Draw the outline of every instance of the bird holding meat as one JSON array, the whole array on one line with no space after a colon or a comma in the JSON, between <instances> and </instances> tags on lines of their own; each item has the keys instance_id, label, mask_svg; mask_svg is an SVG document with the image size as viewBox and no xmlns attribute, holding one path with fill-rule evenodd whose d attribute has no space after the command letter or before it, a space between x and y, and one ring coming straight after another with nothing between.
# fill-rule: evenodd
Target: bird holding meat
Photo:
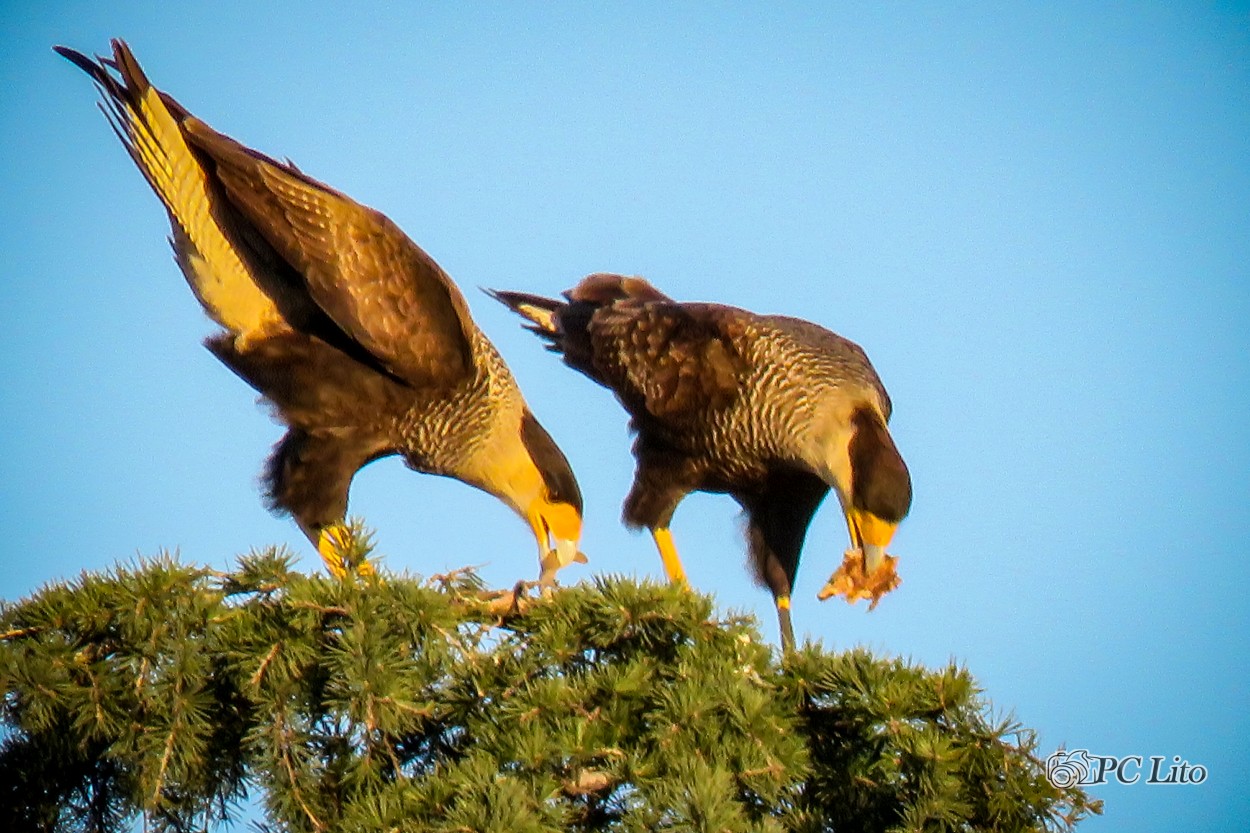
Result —
<instances>
[{"instance_id":1,"label":"bird holding meat","mask_svg":"<svg viewBox=\"0 0 1250 833\"><path fill-rule=\"evenodd\" d=\"M832 488L845 515L852 547L819 595L876 602L897 585L896 559L885 550L912 503L911 477L887 427L892 408L889 396L863 350L851 341L808 321L777 315L761 315L721 304L676 302L639 277L594 273L556 299L512 291L495 291L490 294L529 321L529 325L569 366L612 391L631 417L637 471L622 514L626 526L650 530L670 581L686 580L669 526L680 500L694 491L730 494L744 509L750 559L757 579L772 591L785 648L792 649L791 596L806 532L816 510Z\"/></svg>"}]
</instances>

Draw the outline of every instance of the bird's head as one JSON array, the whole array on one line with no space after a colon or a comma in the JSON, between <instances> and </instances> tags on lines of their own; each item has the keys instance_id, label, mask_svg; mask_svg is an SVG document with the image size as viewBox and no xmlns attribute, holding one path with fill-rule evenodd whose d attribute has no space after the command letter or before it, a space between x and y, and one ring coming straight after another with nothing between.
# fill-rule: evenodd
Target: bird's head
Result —
<instances>
[{"instance_id":1,"label":"bird's head","mask_svg":"<svg viewBox=\"0 0 1250 833\"><path fill-rule=\"evenodd\" d=\"M544 585L551 584L558 569L575 562L585 562L586 558L579 550L583 509L582 496L576 479L564 455L554 441L529 410L524 409L521 419L518 442L509 442L504 452L491 455L483 481L484 488L497 496L514 509L529 525L537 541L541 565L541 580Z\"/></svg>"},{"instance_id":2,"label":"bird's head","mask_svg":"<svg viewBox=\"0 0 1250 833\"><path fill-rule=\"evenodd\" d=\"M898 526L910 509L912 494L910 474L886 426L884 417L874 408L862 404L852 410L843 430L838 431L828 464L846 519L853 546L863 550L866 574L872 575L884 560L886 549Z\"/></svg>"}]
</instances>

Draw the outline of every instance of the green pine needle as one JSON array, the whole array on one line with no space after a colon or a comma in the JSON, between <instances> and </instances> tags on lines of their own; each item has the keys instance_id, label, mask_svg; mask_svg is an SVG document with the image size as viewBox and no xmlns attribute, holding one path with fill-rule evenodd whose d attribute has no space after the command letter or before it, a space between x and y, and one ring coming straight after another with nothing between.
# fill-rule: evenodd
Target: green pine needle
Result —
<instances>
[{"instance_id":1,"label":"green pine needle","mask_svg":"<svg viewBox=\"0 0 1250 833\"><path fill-rule=\"evenodd\" d=\"M344 582L295 572L292 553L273 548L250 553L225 575L181 563L168 555L46 587L24 600L0 603L0 813L12 831L128 830L140 815L153 830L208 829L237 812L247 796L260 796L267 828L287 830L584 831L705 830L723 831L1066 830L1101 807L1078 789L1058 790L1045 781L1033 734L1011 720L995 719L968 671L953 665L934 670L857 650L835 653L810 645L779 663L748 617L719 618L708 597L676 587L606 577L543 595L488 593L471 569L429 579L384 573L377 580ZM353 555L373 561L370 534L359 525L352 530Z\"/></svg>"}]
</instances>

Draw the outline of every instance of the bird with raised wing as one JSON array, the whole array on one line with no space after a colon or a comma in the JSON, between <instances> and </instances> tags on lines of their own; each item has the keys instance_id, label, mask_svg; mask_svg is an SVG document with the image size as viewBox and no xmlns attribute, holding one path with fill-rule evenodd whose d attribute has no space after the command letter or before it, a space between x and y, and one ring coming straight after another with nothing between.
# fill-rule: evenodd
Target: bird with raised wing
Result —
<instances>
[{"instance_id":1,"label":"bird with raised wing","mask_svg":"<svg viewBox=\"0 0 1250 833\"><path fill-rule=\"evenodd\" d=\"M349 487L356 472L370 461L397 454L415 471L452 477L496 496L528 523L538 543L542 582L551 584L558 569L578 559L583 497L566 458L529 409L508 366L471 318L466 302L447 274L390 219L303 173L213 130L149 82L127 45L115 39L112 58L91 58L62 46L55 50L89 74L102 94L101 107L131 157L168 212L176 260L198 301L221 330L205 339L208 350L264 397L287 430L268 459L263 480L270 509L291 514L336 575L372 571L370 564L345 564L342 556Z\"/></svg>"},{"instance_id":2,"label":"bird with raised wing","mask_svg":"<svg viewBox=\"0 0 1250 833\"><path fill-rule=\"evenodd\" d=\"M632 488L624 503L623 520L628 527L650 529L670 581L686 580L669 528L677 504L690 492L729 493L745 511L750 558L758 580L772 590L785 649L794 647L790 603L801 551L811 518L831 488L838 496L853 545L819 596L844 595L849 602L869 598L871 606L897 585L896 560L885 549L911 505L910 474L887 428L892 402L863 350L852 342L811 322L778 315L760 315L722 304L676 302L639 277L595 273L557 299L517 292L495 291L490 294L529 321L530 326L566 364L613 391L630 416L637 467Z\"/></svg>"}]
</instances>

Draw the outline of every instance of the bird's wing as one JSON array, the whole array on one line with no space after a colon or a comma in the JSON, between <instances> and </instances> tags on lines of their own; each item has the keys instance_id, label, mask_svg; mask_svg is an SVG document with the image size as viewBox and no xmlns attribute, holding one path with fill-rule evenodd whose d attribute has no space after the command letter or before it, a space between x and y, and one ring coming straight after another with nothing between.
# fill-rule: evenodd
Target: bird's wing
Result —
<instances>
[{"instance_id":1,"label":"bird's wing","mask_svg":"<svg viewBox=\"0 0 1250 833\"><path fill-rule=\"evenodd\" d=\"M596 310L588 327L595 369L604 383L615 391L630 411L642 409L651 416L671 422L730 405L738 395L746 367L740 344L749 323L740 309L712 304L685 304L668 301L642 302L628 299Z\"/></svg>"},{"instance_id":2,"label":"bird's wing","mask_svg":"<svg viewBox=\"0 0 1250 833\"><path fill-rule=\"evenodd\" d=\"M101 108L141 173L167 209L172 226L172 241L180 267L208 315L235 335L280 329L286 326L275 298L280 296L279 276L257 261L256 253L240 241L238 219L198 157L188 145L181 125L188 114L178 103L152 86L124 41L113 40L113 59L91 58L63 46L54 49L90 75L101 93Z\"/></svg>"},{"instance_id":3,"label":"bird's wing","mask_svg":"<svg viewBox=\"0 0 1250 833\"><path fill-rule=\"evenodd\" d=\"M462 295L442 269L386 216L301 173L294 165L281 163L242 145L190 117L183 126L191 144L212 161L216 177L231 202L267 242L302 275L312 298L331 320L398 378L417 386L452 384L472 372L471 334L475 328Z\"/></svg>"}]
</instances>

